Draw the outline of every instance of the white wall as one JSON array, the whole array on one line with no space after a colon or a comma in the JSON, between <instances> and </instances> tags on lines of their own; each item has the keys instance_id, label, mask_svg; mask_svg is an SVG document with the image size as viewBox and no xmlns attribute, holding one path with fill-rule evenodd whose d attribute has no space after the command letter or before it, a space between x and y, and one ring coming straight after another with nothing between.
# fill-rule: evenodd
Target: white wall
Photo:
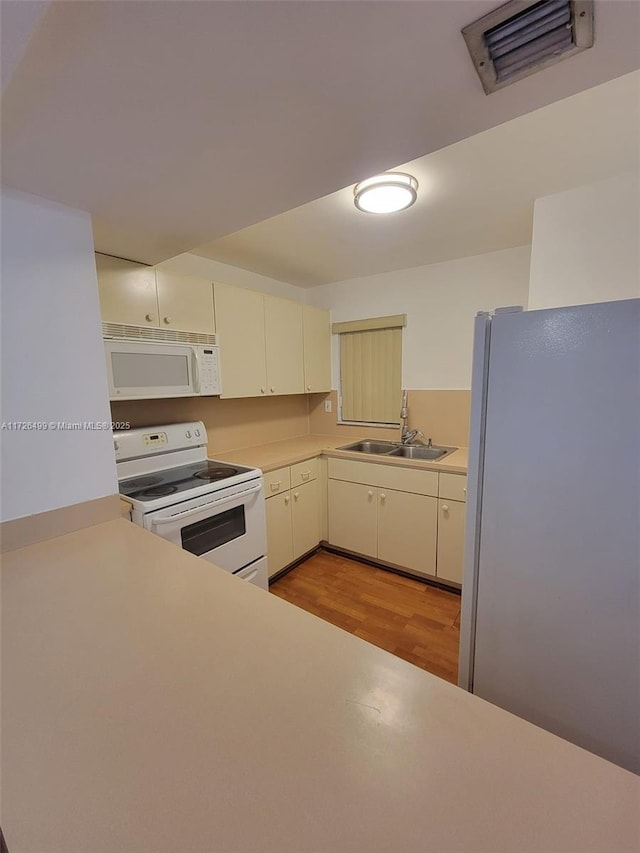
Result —
<instances>
[{"instance_id":1,"label":"white wall","mask_svg":"<svg viewBox=\"0 0 640 853\"><path fill-rule=\"evenodd\" d=\"M12 519L113 494L118 492L110 426L110 415L101 329L90 215L26 194L3 189L1 196L2 229L1 240L1 421L5 422L104 422L109 427L105 431L19 430L3 429L0 433L1 494L0 520Z\"/></svg>"},{"instance_id":2,"label":"white wall","mask_svg":"<svg viewBox=\"0 0 640 853\"><path fill-rule=\"evenodd\" d=\"M610 179L538 199L535 203L530 277L529 308L535 309L640 297L640 188L639 173L633 172Z\"/></svg>"},{"instance_id":3,"label":"white wall","mask_svg":"<svg viewBox=\"0 0 640 853\"><path fill-rule=\"evenodd\" d=\"M331 309L333 322L397 314L407 314L407 326L403 334L403 387L410 389L469 389L471 380L473 323L476 312L509 305L522 305L526 308L529 278L530 248L526 246L456 260L320 286L308 291L308 302ZM337 336L334 336L333 387L338 383Z\"/></svg>"},{"instance_id":4,"label":"white wall","mask_svg":"<svg viewBox=\"0 0 640 853\"><path fill-rule=\"evenodd\" d=\"M190 275L205 277L215 281L262 292L301 302L306 302L305 289L240 268L188 253L184 253L157 265L161 268Z\"/></svg>"}]
</instances>

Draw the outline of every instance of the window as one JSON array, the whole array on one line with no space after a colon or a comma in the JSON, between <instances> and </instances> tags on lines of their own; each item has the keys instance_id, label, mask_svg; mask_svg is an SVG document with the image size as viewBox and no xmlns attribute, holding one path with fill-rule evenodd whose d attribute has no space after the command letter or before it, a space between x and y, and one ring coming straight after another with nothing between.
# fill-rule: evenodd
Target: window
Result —
<instances>
[{"instance_id":1,"label":"window","mask_svg":"<svg viewBox=\"0 0 640 853\"><path fill-rule=\"evenodd\" d=\"M340 422L398 426L400 418L401 390L402 327L406 325L406 315L396 315L389 317L374 318L333 324L332 331L340 335L340 373L339 418Z\"/></svg>"}]
</instances>

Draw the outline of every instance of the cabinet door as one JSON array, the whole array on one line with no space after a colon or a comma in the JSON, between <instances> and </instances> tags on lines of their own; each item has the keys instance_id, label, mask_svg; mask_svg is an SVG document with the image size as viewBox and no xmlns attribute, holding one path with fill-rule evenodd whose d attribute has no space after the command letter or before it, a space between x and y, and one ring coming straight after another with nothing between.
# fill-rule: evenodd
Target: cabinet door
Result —
<instances>
[{"instance_id":1,"label":"cabinet door","mask_svg":"<svg viewBox=\"0 0 640 853\"><path fill-rule=\"evenodd\" d=\"M366 485L336 480L328 480L328 532L330 544L371 557L377 557L377 509L376 505L378 490Z\"/></svg>"},{"instance_id":2,"label":"cabinet door","mask_svg":"<svg viewBox=\"0 0 640 853\"><path fill-rule=\"evenodd\" d=\"M293 529L293 560L298 558L318 545L320 541L320 494L318 481L314 480L291 490L292 523Z\"/></svg>"},{"instance_id":3,"label":"cabinet door","mask_svg":"<svg viewBox=\"0 0 640 853\"><path fill-rule=\"evenodd\" d=\"M302 314L302 305L293 301L264 295L264 307L268 393L274 395L303 393L304 388Z\"/></svg>"},{"instance_id":4,"label":"cabinet door","mask_svg":"<svg viewBox=\"0 0 640 853\"><path fill-rule=\"evenodd\" d=\"M310 393L331 390L331 340L330 317L329 312L323 309L312 306L304 305L303 310L304 366L304 381L305 391Z\"/></svg>"},{"instance_id":5,"label":"cabinet door","mask_svg":"<svg viewBox=\"0 0 640 853\"><path fill-rule=\"evenodd\" d=\"M220 361L222 394L222 398L247 397L266 395L267 391L263 294L253 291L215 283L214 288L218 340L220 348Z\"/></svg>"},{"instance_id":6,"label":"cabinet door","mask_svg":"<svg viewBox=\"0 0 640 853\"><path fill-rule=\"evenodd\" d=\"M95 254L102 322L142 326L158 327L158 311L156 291L156 268L97 253Z\"/></svg>"},{"instance_id":7,"label":"cabinet door","mask_svg":"<svg viewBox=\"0 0 640 853\"><path fill-rule=\"evenodd\" d=\"M378 489L378 557L382 560L398 565L418 574L435 576L436 571L437 498L409 493L386 489Z\"/></svg>"},{"instance_id":8,"label":"cabinet door","mask_svg":"<svg viewBox=\"0 0 640 853\"><path fill-rule=\"evenodd\" d=\"M466 504L458 501L439 499L438 504L438 533L437 556L437 576L441 579L462 584L465 511Z\"/></svg>"},{"instance_id":9,"label":"cabinet door","mask_svg":"<svg viewBox=\"0 0 640 853\"><path fill-rule=\"evenodd\" d=\"M290 491L270 497L266 501L267 550L268 568L268 574L270 578L287 565L293 561L292 519Z\"/></svg>"},{"instance_id":10,"label":"cabinet door","mask_svg":"<svg viewBox=\"0 0 640 853\"><path fill-rule=\"evenodd\" d=\"M156 269L156 278L160 326L164 328L208 334L215 334L213 299L213 286L209 280Z\"/></svg>"}]
</instances>

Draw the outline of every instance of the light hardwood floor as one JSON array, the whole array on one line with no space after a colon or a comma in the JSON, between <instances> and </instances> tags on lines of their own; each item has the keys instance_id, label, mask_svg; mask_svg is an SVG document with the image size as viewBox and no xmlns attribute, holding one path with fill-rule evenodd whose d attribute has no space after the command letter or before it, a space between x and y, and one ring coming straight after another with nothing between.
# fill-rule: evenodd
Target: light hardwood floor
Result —
<instances>
[{"instance_id":1,"label":"light hardwood floor","mask_svg":"<svg viewBox=\"0 0 640 853\"><path fill-rule=\"evenodd\" d=\"M342 556L320 551L270 586L272 593L424 669L453 683L457 680L461 596Z\"/></svg>"}]
</instances>

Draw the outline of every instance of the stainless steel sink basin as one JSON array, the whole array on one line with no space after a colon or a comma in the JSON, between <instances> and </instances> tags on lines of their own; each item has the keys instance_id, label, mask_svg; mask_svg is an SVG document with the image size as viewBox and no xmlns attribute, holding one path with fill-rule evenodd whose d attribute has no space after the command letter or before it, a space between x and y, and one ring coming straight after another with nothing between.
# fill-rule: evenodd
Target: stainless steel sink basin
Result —
<instances>
[{"instance_id":1,"label":"stainless steel sink basin","mask_svg":"<svg viewBox=\"0 0 640 853\"><path fill-rule=\"evenodd\" d=\"M422 446L403 445L396 448L387 455L391 456L414 459L429 460L437 460L441 459L458 449L454 447Z\"/></svg>"},{"instance_id":2,"label":"stainless steel sink basin","mask_svg":"<svg viewBox=\"0 0 640 853\"><path fill-rule=\"evenodd\" d=\"M413 459L430 460L438 460L443 458L456 450L456 447L451 447L416 445L401 445L397 443L371 440L362 440L336 449L343 450Z\"/></svg>"},{"instance_id":3,"label":"stainless steel sink basin","mask_svg":"<svg viewBox=\"0 0 640 853\"><path fill-rule=\"evenodd\" d=\"M390 442L367 440L362 440L351 444L337 448L337 449L342 450L361 452L382 455L389 454L398 448L397 444Z\"/></svg>"}]
</instances>

